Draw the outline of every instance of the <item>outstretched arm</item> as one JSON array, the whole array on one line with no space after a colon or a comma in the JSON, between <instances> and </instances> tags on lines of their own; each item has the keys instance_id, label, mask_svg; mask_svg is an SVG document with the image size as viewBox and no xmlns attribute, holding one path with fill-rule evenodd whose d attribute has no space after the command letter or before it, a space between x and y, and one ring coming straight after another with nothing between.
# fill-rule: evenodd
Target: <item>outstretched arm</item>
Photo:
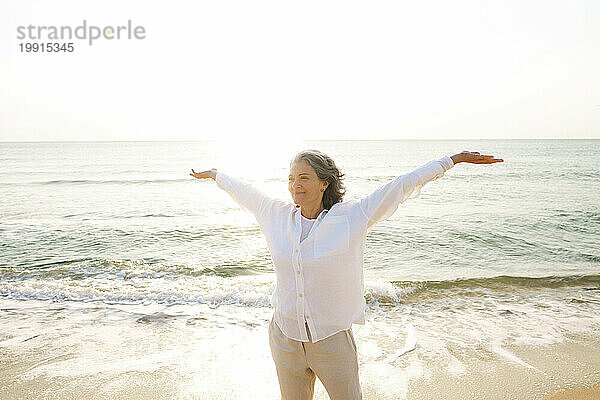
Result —
<instances>
[{"instance_id":1,"label":"outstretched arm","mask_svg":"<svg viewBox=\"0 0 600 400\"><path fill-rule=\"evenodd\" d=\"M192 169L190 175L197 179L212 179L216 181L218 187L224 190L240 205L242 209L253 214L260 223L267 210L274 205L278 201L268 197L258 189L247 183L240 181L213 168L202 172L196 172Z\"/></svg>"},{"instance_id":2,"label":"outstretched arm","mask_svg":"<svg viewBox=\"0 0 600 400\"><path fill-rule=\"evenodd\" d=\"M359 204L367 220L367 229L371 229L375 224L389 218L405 200L419 196L421 188L428 182L439 179L451 168L456 164L463 162L482 164L487 164L504 161L500 159L494 159L493 156L481 155L477 152L464 152L450 156L452 157L445 156L440 159L431 161L413 171L403 175L399 176L390 182L382 186L372 193L364 198L360 200Z\"/></svg>"}]
</instances>

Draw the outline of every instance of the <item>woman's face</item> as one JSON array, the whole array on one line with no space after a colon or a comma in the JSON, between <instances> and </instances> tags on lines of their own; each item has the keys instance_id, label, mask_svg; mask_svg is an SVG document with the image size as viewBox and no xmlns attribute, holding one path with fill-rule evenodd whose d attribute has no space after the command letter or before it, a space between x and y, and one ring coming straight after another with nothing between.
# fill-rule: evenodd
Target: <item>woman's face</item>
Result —
<instances>
[{"instance_id":1,"label":"woman's face","mask_svg":"<svg viewBox=\"0 0 600 400\"><path fill-rule=\"evenodd\" d=\"M304 162L298 162L291 165L290 170L288 187L294 203L304 207L309 206L314 207L321 204L323 195L323 191L328 185L328 181L320 181L312 167Z\"/></svg>"}]
</instances>

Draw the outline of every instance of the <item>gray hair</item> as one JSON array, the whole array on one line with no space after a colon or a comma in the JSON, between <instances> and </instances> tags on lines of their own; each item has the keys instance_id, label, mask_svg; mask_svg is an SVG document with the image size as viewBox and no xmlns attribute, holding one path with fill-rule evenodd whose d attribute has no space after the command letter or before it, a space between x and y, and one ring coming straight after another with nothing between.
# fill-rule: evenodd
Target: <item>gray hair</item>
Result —
<instances>
[{"instance_id":1,"label":"gray hair","mask_svg":"<svg viewBox=\"0 0 600 400\"><path fill-rule=\"evenodd\" d=\"M341 173L331 158L318 150L311 149L298 152L293 159L290 165L300 162L304 162L311 166L315 172L318 178L322 181L327 181L329 184L324 192L322 201L324 209L330 209L333 205L342 201L345 194L346 190L342 182L345 174Z\"/></svg>"}]
</instances>

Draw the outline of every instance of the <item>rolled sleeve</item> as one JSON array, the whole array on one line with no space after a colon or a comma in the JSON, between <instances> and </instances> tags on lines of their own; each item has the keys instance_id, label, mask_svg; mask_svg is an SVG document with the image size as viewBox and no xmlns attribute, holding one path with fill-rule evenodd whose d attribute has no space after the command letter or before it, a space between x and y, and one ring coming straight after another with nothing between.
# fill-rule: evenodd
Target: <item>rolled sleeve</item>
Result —
<instances>
[{"instance_id":1,"label":"rolled sleeve","mask_svg":"<svg viewBox=\"0 0 600 400\"><path fill-rule=\"evenodd\" d=\"M455 165L451 157L447 156L444 156L439 160L442 165L446 171L450 169Z\"/></svg>"}]
</instances>

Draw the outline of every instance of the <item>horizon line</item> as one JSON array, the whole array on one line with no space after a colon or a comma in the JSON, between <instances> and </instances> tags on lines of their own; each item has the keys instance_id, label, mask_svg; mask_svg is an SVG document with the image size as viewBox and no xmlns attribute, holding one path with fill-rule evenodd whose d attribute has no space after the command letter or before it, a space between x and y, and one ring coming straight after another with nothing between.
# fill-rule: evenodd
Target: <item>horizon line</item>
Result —
<instances>
[{"instance_id":1,"label":"horizon line","mask_svg":"<svg viewBox=\"0 0 600 400\"><path fill-rule=\"evenodd\" d=\"M366 142L389 141L459 141L478 140L487 141L510 140L520 141L541 140L600 140L600 137L582 138L569 138L477 138L479 139L467 138L439 139L303 139L298 141L316 141L323 142L327 141L331 142L338 141L362 141ZM160 143L171 142L214 142L221 139L182 140L182 139L169 140L161 139L148 139L146 140L40 140L42 141L34 140L21 141L5 140L0 140L0 143L118 143L135 143L156 142Z\"/></svg>"}]
</instances>

